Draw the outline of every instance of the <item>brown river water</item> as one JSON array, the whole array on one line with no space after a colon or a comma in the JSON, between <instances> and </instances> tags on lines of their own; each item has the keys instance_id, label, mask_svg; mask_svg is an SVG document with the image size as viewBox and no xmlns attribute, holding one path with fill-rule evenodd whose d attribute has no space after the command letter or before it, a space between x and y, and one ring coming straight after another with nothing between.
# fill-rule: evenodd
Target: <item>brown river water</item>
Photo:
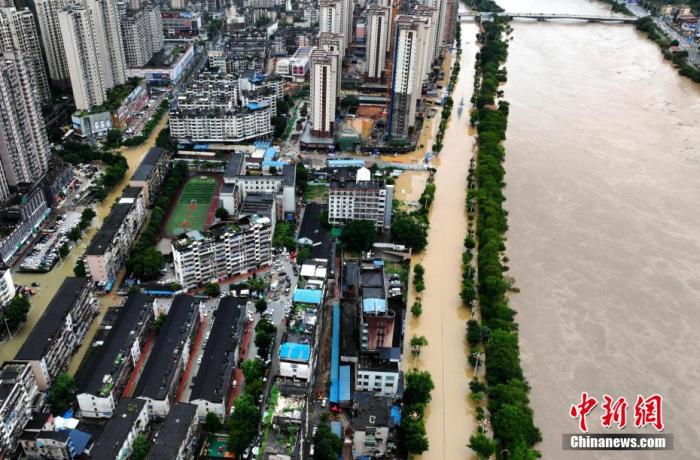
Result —
<instances>
[{"instance_id":1,"label":"brown river water","mask_svg":"<svg viewBox=\"0 0 700 460\"><path fill-rule=\"evenodd\" d=\"M506 192L510 226L507 245L510 271L521 291L510 299L518 314L523 365L532 390L532 406L544 439L540 447L545 459L700 458L700 394L693 390L700 379L700 310L700 213L700 86L680 77L654 44L629 25L516 21L508 61L508 82L503 88L511 107L506 148ZM577 432L577 424L568 414L570 405L579 401L582 390L601 400L603 395L625 396L629 402L627 431L634 432L632 406L637 395L662 394L665 431L674 435L675 449L670 452L563 452L561 434ZM609 7L583 0L497 0L509 12L609 14ZM590 432L603 432L600 405L589 418Z\"/></svg>"},{"instance_id":2,"label":"brown river water","mask_svg":"<svg viewBox=\"0 0 700 460\"><path fill-rule=\"evenodd\" d=\"M97 215L79 243L64 260L62 264L55 267L51 272L44 274L34 274L12 273L14 284L30 285L34 282L39 282L40 286L31 300L32 307L28 315L27 321L14 336L12 340L0 344L0 360L11 360L24 342L51 300L66 277L73 276L73 268L77 259L82 255L96 231L108 214L113 204L120 196L129 179L149 149L155 145L155 138L168 122L166 115L154 130L148 140L140 146L132 148L122 148L121 153L126 157L129 168L122 182L116 186L107 198L93 208ZM101 320L108 307L118 302L119 298L114 296L101 296L100 301L100 314L93 322L82 344L71 361L69 371L74 374L91 342Z\"/></svg>"}]
</instances>

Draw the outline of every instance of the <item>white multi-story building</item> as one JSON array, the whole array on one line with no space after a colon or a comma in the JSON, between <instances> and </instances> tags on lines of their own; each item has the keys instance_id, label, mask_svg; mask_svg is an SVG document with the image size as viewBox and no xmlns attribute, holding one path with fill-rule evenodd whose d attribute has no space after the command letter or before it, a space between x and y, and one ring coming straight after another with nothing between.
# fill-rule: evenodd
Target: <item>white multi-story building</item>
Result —
<instances>
[{"instance_id":1,"label":"white multi-story building","mask_svg":"<svg viewBox=\"0 0 700 460\"><path fill-rule=\"evenodd\" d=\"M114 415L106 425L91 449L90 454L91 458L122 460L130 458L135 438L145 432L150 420L146 400L125 397L119 401Z\"/></svg>"},{"instance_id":2,"label":"white multi-story building","mask_svg":"<svg viewBox=\"0 0 700 460\"><path fill-rule=\"evenodd\" d=\"M394 186L371 180L371 174L369 170L363 167L357 171L355 180L332 180L329 189L328 206L329 224L340 225L346 222L356 220L368 220L374 222L377 229L381 231L389 229L391 224L393 192Z\"/></svg>"},{"instance_id":3,"label":"white multi-story building","mask_svg":"<svg viewBox=\"0 0 700 460\"><path fill-rule=\"evenodd\" d=\"M435 28L434 32L436 37L434 55L436 58L439 54L442 46L447 36L450 35L446 29L446 26L449 14L448 8L449 6L447 0L422 0L420 3L427 6L434 7L436 11L436 18L434 21Z\"/></svg>"},{"instance_id":4,"label":"white multi-story building","mask_svg":"<svg viewBox=\"0 0 700 460\"><path fill-rule=\"evenodd\" d=\"M318 36L318 48L331 53L336 53L338 61L337 66L339 74L338 78L336 79L337 83L337 94L340 94L342 77L341 79L340 73L342 69L342 65L345 51L343 34L330 33L328 32L321 32Z\"/></svg>"},{"instance_id":5,"label":"white multi-story building","mask_svg":"<svg viewBox=\"0 0 700 460\"><path fill-rule=\"evenodd\" d=\"M92 18L95 41L94 45L97 49L103 76L104 89L109 89L126 81L126 65L120 25L120 19L115 0L85 0L86 5L92 12Z\"/></svg>"},{"instance_id":6,"label":"white multi-story building","mask_svg":"<svg viewBox=\"0 0 700 460\"><path fill-rule=\"evenodd\" d=\"M331 137L335 125L336 103L339 74L337 53L316 49L311 54L311 81L310 90L311 110L310 114L312 126L311 132L314 136L325 137Z\"/></svg>"},{"instance_id":7,"label":"white multi-story building","mask_svg":"<svg viewBox=\"0 0 700 460\"><path fill-rule=\"evenodd\" d=\"M389 118L389 135L395 139L407 139L409 135L409 130L414 126L418 99L421 95L425 60L428 27L429 19L406 15L402 15L396 18L396 43L395 58L393 68L391 103Z\"/></svg>"},{"instance_id":8,"label":"white multi-story building","mask_svg":"<svg viewBox=\"0 0 700 460\"><path fill-rule=\"evenodd\" d=\"M0 307L5 305L11 301L15 297L16 291L11 274L11 269L3 264L0 268L2 274L0 277Z\"/></svg>"},{"instance_id":9,"label":"white multi-story building","mask_svg":"<svg viewBox=\"0 0 700 460\"><path fill-rule=\"evenodd\" d=\"M369 7L367 12L368 18L367 59L367 78L381 80L386 69L386 57L390 24L390 8L374 4Z\"/></svg>"},{"instance_id":10,"label":"white multi-story building","mask_svg":"<svg viewBox=\"0 0 700 460\"><path fill-rule=\"evenodd\" d=\"M0 368L0 422L0 455L4 458L12 458L14 452L18 445L20 436L31 417L32 411L37 407L36 400L40 393L30 365L25 362L5 361Z\"/></svg>"},{"instance_id":11,"label":"white multi-story building","mask_svg":"<svg viewBox=\"0 0 700 460\"><path fill-rule=\"evenodd\" d=\"M229 111L222 109L194 109L170 110L170 131L172 136L181 140L189 140L199 142L239 142L271 135L273 131L271 120L274 115L271 106L255 106L254 109L242 109Z\"/></svg>"},{"instance_id":12,"label":"white multi-story building","mask_svg":"<svg viewBox=\"0 0 700 460\"><path fill-rule=\"evenodd\" d=\"M126 187L119 201L113 206L108 217L104 221L98 232L92 239L90 244L85 253L85 258L92 280L108 287L113 283L119 270L126 259L133 243L145 219L147 209L142 187Z\"/></svg>"},{"instance_id":13,"label":"white multi-story building","mask_svg":"<svg viewBox=\"0 0 700 460\"><path fill-rule=\"evenodd\" d=\"M11 8L0 8L0 38L2 50L20 52L26 60L31 72L35 92L39 97L41 103L49 102L50 98L49 87L41 51L41 45L32 13L28 8L21 9Z\"/></svg>"},{"instance_id":14,"label":"white multi-story building","mask_svg":"<svg viewBox=\"0 0 700 460\"><path fill-rule=\"evenodd\" d=\"M122 36L124 41L124 49L126 64L129 67L141 67L145 65L152 59L153 55L163 49L164 43L163 31L160 7L156 4L148 4L137 10L129 10L122 16L121 25Z\"/></svg>"},{"instance_id":15,"label":"white multi-story building","mask_svg":"<svg viewBox=\"0 0 700 460\"><path fill-rule=\"evenodd\" d=\"M319 32L341 33L341 5L339 1L335 0L321 0L319 4Z\"/></svg>"},{"instance_id":16,"label":"white multi-story building","mask_svg":"<svg viewBox=\"0 0 700 460\"><path fill-rule=\"evenodd\" d=\"M71 86L77 110L86 110L104 103L106 96L106 88L103 77L103 71L96 43L96 32L93 26L92 13L86 6L72 5L72 4L59 11L58 16Z\"/></svg>"},{"instance_id":17,"label":"white multi-story building","mask_svg":"<svg viewBox=\"0 0 700 460\"><path fill-rule=\"evenodd\" d=\"M426 75L429 75L433 63L438 55L440 47L440 40L438 34L439 30L438 23L439 19L438 15L439 11L435 7L424 5L416 5L415 10L415 16L422 17L428 19L429 23L427 32L428 36L428 40L425 49L425 56L424 71Z\"/></svg>"},{"instance_id":18,"label":"white multi-story building","mask_svg":"<svg viewBox=\"0 0 700 460\"><path fill-rule=\"evenodd\" d=\"M271 240L273 231L270 218L261 218L251 217L242 219L237 225L226 223L212 227L207 233L191 232L172 242L173 263L177 280L185 289L191 289L202 283L248 272L272 263Z\"/></svg>"},{"instance_id":19,"label":"white multi-story building","mask_svg":"<svg viewBox=\"0 0 700 460\"><path fill-rule=\"evenodd\" d=\"M59 11L69 4L71 0L36 0L35 4L38 22L41 33L41 38L46 55L50 79L56 85L66 89L70 86L68 66L59 21Z\"/></svg>"},{"instance_id":20,"label":"white multi-story building","mask_svg":"<svg viewBox=\"0 0 700 460\"><path fill-rule=\"evenodd\" d=\"M50 154L49 144L31 72L26 57L20 53L8 52L0 56L0 202L8 199L10 195L9 186L15 186L22 183L34 183L41 179L47 171Z\"/></svg>"},{"instance_id":21,"label":"white multi-story building","mask_svg":"<svg viewBox=\"0 0 700 460\"><path fill-rule=\"evenodd\" d=\"M344 45L347 49L353 41L354 23L354 0L341 0L341 29L340 31L343 35L344 41Z\"/></svg>"}]
</instances>

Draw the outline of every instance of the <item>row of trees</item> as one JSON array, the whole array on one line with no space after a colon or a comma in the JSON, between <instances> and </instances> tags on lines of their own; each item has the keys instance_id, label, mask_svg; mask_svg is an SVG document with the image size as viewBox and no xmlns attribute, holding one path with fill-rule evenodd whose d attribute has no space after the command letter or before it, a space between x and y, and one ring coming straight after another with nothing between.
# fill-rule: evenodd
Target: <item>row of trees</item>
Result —
<instances>
[{"instance_id":1,"label":"row of trees","mask_svg":"<svg viewBox=\"0 0 700 460\"><path fill-rule=\"evenodd\" d=\"M502 254L505 249L504 234L507 229L507 213L503 206L505 199L503 192L505 171L503 165L505 151L502 143L506 135L508 104L504 100L494 105L499 95L498 85L506 73L500 67L507 57L507 45L503 38L503 32L507 24L503 18L497 18L492 22L482 23L484 32L477 35L482 47L476 62L474 103L477 109L471 116L478 126L478 150L476 166L470 179L475 181L477 187L468 189L467 209L473 211L472 205L476 203L478 212L475 237L465 239L465 270L470 271L471 248L478 247L478 279L477 286L483 325L473 322L468 323L468 341L473 345L484 343L486 358L486 376L488 387L475 380L471 386L474 394L488 394L488 406L494 438L493 442L482 430L471 438L470 445L482 458L487 458L496 450L510 453L508 459L534 459L540 456L532 447L541 440L541 433L534 423L532 410L529 406L528 387L521 369L515 313L508 305L507 292L509 285L503 275L507 269ZM465 301L473 300L472 284L464 282L462 296ZM477 359L473 354L469 360L475 365ZM484 418L484 410L480 407L479 417Z\"/></svg>"},{"instance_id":2,"label":"row of trees","mask_svg":"<svg viewBox=\"0 0 700 460\"><path fill-rule=\"evenodd\" d=\"M485 12L501 12L506 11L498 5L494 0L467 0L466 2L471 9L476 11Z\"/></svg>"},{"instance_id":3,"label":"row of trees","mask_svg":"<svg viewBox=\"0 0 700 460\"><path fill-rule=\"evenodd\" d=\"M127 269L133 273L138 279L148 280L157 278L164 263L164 258L160 251L155 247L158 241L162 224L172 200L176 199L178 190L187 179L188 175L188 168L186 163L179 161L170 169L167 177L161 187L159 197L155 203L147 226L142 232L138 241L134 246L127 261Z\"/></svg>"},{"instance_id":4,"label":"row of trees","mask_svg":"<svg viewBox=\"0 0 700 460\"><path fill-rule=\"evenodd\" d=\"M392 241L410 247L415 251L422 251L427 245L427 234L429 227L429 213L430 207L434 199L436 191L436 187L431 177L418 201L420 205L418 209L412 212L405 212L395 205L392 220L391 233Z\"/></svg>"},{"instance_id":5,"label":"row of trees","mask_svg":"<svg viewBox=\"0 0 700 460\"><path fill-rule=\"evenodd\" d=\"M429 446L429 442L426 433L424 417L426 408L431 399L431 393L434 388L434 384L431 376L427 371L418 371L414 369L408 372L405 377L406 385L404 391L403 399L402 422L399 431L399 442L401 451L404 457L408 455L418 455L428 450Z\"/></svg>"},{"instance_id":6,"label":"row of trees","mask_svg":"<svg viewBox=\"0 0 700 460\"><path fill-rule=\"evenodd\" d=\"M229 441L228 448L239 458L257 434L259 424L261 420L261 412L258 403L264 389L263 377L266 369L262 361L258 360L247 360L242 363L241 368L243 372L245 385L244 393L235 400L232 414L228 421Z\"/></svg>"},{"instance_id":7,"label":"row of trees","mask_svg":"<svg viewBox=\"0 0 700 460\"><path fill-rule=\"evenodd\" d=\"M637 20L636 28L646 34L648 38L656 42L662 50L665 58L672 61L679 70L679 74L688 78L700 84L700 70L692 65L688 63L688 52L684 50L682 51L670 51L669 46L678 46L677 40L670 41L666 35L658 28L651 17L645 17Z\"/></svg>"}]
</instances>

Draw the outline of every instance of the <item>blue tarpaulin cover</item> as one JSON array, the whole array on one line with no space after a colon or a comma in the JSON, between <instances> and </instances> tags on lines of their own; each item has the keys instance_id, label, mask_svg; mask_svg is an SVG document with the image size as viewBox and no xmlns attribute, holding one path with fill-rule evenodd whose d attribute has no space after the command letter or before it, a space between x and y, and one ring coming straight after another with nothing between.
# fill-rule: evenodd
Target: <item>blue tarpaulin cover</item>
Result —
<instances>
[{"instance_id":1,"label":"blue tarpaulin cover","mask_svg":"<svg viewBox=\"0 0 700 460\"><path fill-rule=\"evenodd\" d=\"M308 362L310 355L310 348L309 344L302 344L290 342L286 342L281 345L279 351L279 358L282 360L304 362Z\"/></svg>"}]
</instances>

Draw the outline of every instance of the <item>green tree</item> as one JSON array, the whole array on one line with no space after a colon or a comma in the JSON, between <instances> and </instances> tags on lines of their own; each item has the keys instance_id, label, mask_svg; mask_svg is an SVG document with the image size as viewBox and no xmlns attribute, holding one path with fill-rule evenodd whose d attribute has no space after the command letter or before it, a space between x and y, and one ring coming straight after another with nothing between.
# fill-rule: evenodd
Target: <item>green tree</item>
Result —
<instances>
[{"instance_id":1,"label":"green tree","mask_svg":"<svg viewBox=\"0 0 700 460\"><path fill-rule=\"evenodd\" d=\"M302 265L305 261L311 257L311 249L307 246L301 246L297 252L296 261L297 264Z\"/></svg>"},{"instance_id":2,"label":"green tree","mask_svg":"<svg viewBox=\"0 0 700 460\"><path fill-rule=\"evenodd\" d=\"M423 406L430 402L431 398L430 392L435 388L430 373L426 371L411 370L405 374L406 382L403 399L404 405L418 405Z\"/></svg>"},{"instance_id":3,"label":"green tree","mask_svg":"<svg viewBox=\"0 0 700 460\"><path fill-rule=\"evenodd\" d=\"M243 373L246 383L262 378L264 370L264 365L262 361L258 359L250 359L244 361L241 365L241 369Z\"/></svg>"},{"instance_id":4,"label":"green tree","mask_svg":"<svg viewBox=\"0 0 700 460\"><path fill-rule=\"evenodd\" d=\"M428 450L429 444L426 433L425 426L422 416L411 414L405 414L402 418L402 423L400 427L399 435L401 444L404 450L410 454L420 454Z\"/></svg>"},{"instance_id":5,"label":"green tree","mask_svg":"<svg viewBox=\"0 0 700 460\"><path fill-rule=\"evenodd\" d=\"M415 357L419 356L421 352L421 348L428 345L428 341L425 336L415 336L415 335L411 337L410 342L411 354Z\"/></svg>"},{"instance_id":6,"label":"green tree","mask_svg":"<svg viewBox=\"0 0 700 460\"><path fill-rule=\"evenodd\" d=\"M86 271L85 267L84 262L82 259L78 259L75 264L73 271L76 277L85 277L86 275Z\"/></svg>"},{"instance_id":7,"label":"green tree","mask_svg":"<svg viewBox=\"0 0 700 460\"><path fill-rule=\"evenodd\" d=\"M262 318L257 324L255 328L255 335L254 342L258 351L260 356L267 356L274 342L276 333L276 327L266 319Z\"/></svg>"},{"instance_id":8,"label":"green tree","mask_svg":"<svg viewBox=\"0 0 700 460\"><path fill-rule=\"evenodd\" d=\"M356 220L354 221L349 221L343 226L340 241L346 249L356 252L371 250L376 238L376 232L374 224L372 221L364 220Z\"/></svg>"},{"instance_id":9,"label":"green tree","mask_svg":"<svg viewBox=\"0 0 700 460\"><path fill-rule=\"evenodd\" d=\"M212 433L216 433L220 431L222 427L222 423L220 419L216 413L212 412L207 412L204 424L204 428L207 432Z\"/></svg>"},{"instance_id":10,"label":"green tree","mask_svg":"<svg viewBox=\"0 0 700 460\"><path fill-rule=\"evenodd\" d=\"M61 372L53 381L49 389L47 400L51 407L51 411L53 415L61 415L71 408L75 395L76 383L73 377L66 372Z\"/></svg>"},{"instance_id":11,"label":"green tree","mask_svg":"<svg viewBox=\"0 0 700 460\"><path fill-rule=\"evenodd\" d=\"M2 309L2 314L7 326L11 330L16 330L20 325L26 321L28 312L29 312L31 306L28 298L18 294Z\"/></svg>"},{"instance_id":12,"label":"green tree","mask_svg":"<svg viewBox=\"0 0 700 460\"><path fill-rule=\"evenodd\" d=\"M492 334L486 345L486 354L488 361L488 366L486 366L487 379L490 384L504 383L514 378L522 380L523 376L520 364L518 342L517 335L501 329L495 329Z\"/></svg>"},{"instance_id":13,"label":"green tree","mask_svg":"<svg viewBox=\"0 0 700 460\"><path fill-rule=\"evenodd\" d=\"M138 434L134 439L132 447L132 451L131 460L145 460L147 457L152 444L149 441L143 434Z\"/></svg>"},{"instance_id":14,"label":"green tree","mask_svg":"<svg viewBox=\"0 0 700 460\"><path fill-rule=\"evenodd\" d=\"M160 330L161 330L166 318L166 314L160 313L155 319L152 324L152 329L155 334L159 334Z\"/></svg>"},{"instance_id":15,"label":"green tree","mask_svg":"<svg viewBox=\"0 0 700 460\"><path fill-rule=\"evenodd\" d=\"M419 301L415 301L411 307L411 313L416 317L420 317L422 313L422 303Z\"/></svg>"},{"instance_id":16,"label":"green tree","mask_svg":"<svg viewBox=\"0 0 700 460\"><path fill-rule=\"evenodd\" d=\"M67 236L70 241L76 242L81 239L82 234L81 230L79 226L74 226L69 232Z\"/></svg>"},{"instance_id":17,"label":"green tree","mask_svg":"<svg viewBox=\"0 0 700 460\"><path fill-rule=\"evenodd\" d=\"M300 163L296 163L296 185L301 195L302 195L306 192L308 185L309 174L306 168L303 163L299 162Z\"/></svg>"},{"instance_id":18,"label":"green tree","mask_svg":"<svg viewBox=\"0 0 700 460\"><path fill-rule=\"evenodd\" d=\"M424 275L425 271L421 264L416 264L414 268L414 274L413 283L415 288L418 293L423 292L425 289Z\"/></svg>"},{"instance_id":19,"label":"green tree","mask_svg":"<svg viewBox=\"0 0 700 460\"><path fill-rule=\"evenodd\" d=\"M266 280L262 278L258 277L254 275L254 276L250 278L247 282L249 289L253 291L262 292L266 290L268 286L268 284Z\"/></svg>"},{"instance_id":20,"label":"green tree","mask_svg":"<svg viewBox=\"0 0 700 460\"><path fill-rule=\"evenodd\" d=\"M522 442L529 446L533 445L541 440L541 434L538 429L534 426L531 409L509 404L505 404L499 411L492 415L492 422L494 433L498 435L499 441L506 446L515 446Z\"/></svg>"},{"instance_id":21,"label":"green tree","mask_svg":"<svg viewBox=\"0 0 700 460\"><path fill-rule=\"evenodd\" d=\"M471 319L467 323L467 340L470 345L475 345L479 343L482 339L481 326L477 320Z\"/></svg>"},{"instance_id":22,"label":"green tree","mask_svg":"<svg viewBox=\"0 0 700 460\"><path fill-rule=\"evenodd\" d=\"M65 258L68 254L70 252L70 248L67 243L63 243L59 248L58 252L60 257L63 258Z\"/></svg>"},{"instance_id":23,"label":"green tree","mask_svg":"<svg viewBox=\"0 0 700 460\"><path fill-rule=\"evenodd\" d=\"M258 313L261 314L267 309L267 303L265 299L263 298L259 298L255 303L255 308Z\"/></svg>"},{"instance_id":24,"label":"green tree","mask_svg":"<svg viewBox=\"0 0 700 460\"><path fill-rule=\"evenodd\" d=\"M96 215L95 211L91 208L85 208L82 213L81 216L81 221L84 221L89 223Z\"/></svg>"},{"instance_id":25,"label":"green tree","mask_svg":"<svg viewBox=\"0 0 700 460\"><path fill-rule=\"evenodd\" d=\"M485 460L490 458L494 453L496 448L496 444L493 440L482 433L478 433L474 434L470 437L468 447L474 451L480 459Z\"/></svg>"},{"instance_id":26,"label":"green tree","mask_svg":"<svg viewBox=\"0 0 700 460\"><path fill-rule=\"evenodd\" d=\"M112 147L117 147L120 145L123 136L121 131L115 128L108 130L105 139L105 145Z\"/></svg>"},{"instance_id":27,"label":"green tree","mask_svg":"<svg viewBox=\"0 0 700 460\"><path fill-rule=\"evenodd\" d=\"M332 431L327 423L322 422L317 426L316 433L313 438L314 446L314 460L337 460L342 451L342 440L336 435Z\"/></svg>"},{"instance_id":28,"label":"green tree","mask_svg":"<svg viewBox=\"0 0 700 460\"><path fill-rule=\"evenodd\" d=\"M154 279L160 276L160 271L164 264L164 258L161 252L154 247L147 247L145 248L141 248L137 251L132 251L131 256L127 262L127 267L138 279Z\"/></svg>"},{"instance_id":29,"label":"green tree","mask_svg":"<svg viewBox=\"0 0 700 460\"><path fill-rule=\"evenodd\" d=\"M217 297L219 296L221 292L220 287L218 284L214 283L207 283L204 287L204 292L207 296L212 297Z\"/></svg>"},{"instance_id":30,"label":"green tree","mask_svg":"<svg viewBox=\"0 0 700 460\"><path fill-rule=\"evenodd\" d=\"M423 250L427 245L427 225L419 221L415 216L398 213L391 226L391 236L393 242L407 246L418 252Z\"/></svg>"},{"instance_id":31,"label":"green tree","mask_svg":"<svg viewBox=\"0 0 700 460\"><path fill-rule=\"evenodd\" d=\"M216 209L216 214L215 212L216 217L222 220L227 220L229 217L229 213L225 208L221 207L220 207Z\"/></svg>"},{"instance_id":32,"label":"green tree","mask_svg":"<svg viewBox=\"0 0 700 460\"><path fill-rule=\"evenodd\" d=\"M258 427L261 417L259 409L250 395L244 394L236 398L232 415L229 419L229 439L228 448L235 454L237 458L241 456L252 440L258 432Z\"/></svg>"}]
</instances>

